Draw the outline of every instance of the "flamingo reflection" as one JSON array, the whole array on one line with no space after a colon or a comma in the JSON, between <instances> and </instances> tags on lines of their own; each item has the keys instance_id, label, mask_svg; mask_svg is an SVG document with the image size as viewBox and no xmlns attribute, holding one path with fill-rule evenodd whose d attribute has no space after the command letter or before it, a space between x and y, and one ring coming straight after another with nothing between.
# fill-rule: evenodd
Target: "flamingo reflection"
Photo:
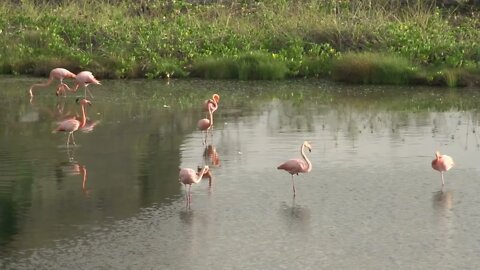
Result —
<instances>
[{"instance_id":1,"label":"flamingo reflection","mask_svg":"<svg viewBox=\"0 0 480 270\"><path fill-rule=\"evenodd\" d=\"M215 146L212 144L208 144L204 149L203 156L206 162L208 161L211 165L218 166L220 165L220 161L218 151L217 153Z\"/></svg>"},{"instance_id":2,"label":"flamingo reflection","mask_svg":"<svg viewBox=\"0 0 480 270\"><path fill-rule=\"evenodd\" d=\"M68 159L68 161L60 163L59 167L62 175L71 176L79 176L79 174L82 178L82 192L83 194L88 195L90 191L91 190L87 188L87 170L86 166L82 164L75 160L74 154L74 150L67 149Z\"/></svg>"}]
</instances>

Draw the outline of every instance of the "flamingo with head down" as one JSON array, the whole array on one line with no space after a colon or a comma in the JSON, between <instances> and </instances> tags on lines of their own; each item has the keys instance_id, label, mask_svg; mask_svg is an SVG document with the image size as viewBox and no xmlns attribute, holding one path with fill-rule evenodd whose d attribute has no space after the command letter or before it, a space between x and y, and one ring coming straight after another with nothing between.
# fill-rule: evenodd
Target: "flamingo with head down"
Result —
<instances>
[{"instance_id":1,"label":"flamingo with head down","mask_svg":"<svg viewBox=\"0 0 480 270\"><path fill-rule=\"evenodd\" d=\"M292 184L294 196L295 196L295 184L293 176L296 174L297 175L300 173L307 173L311 171L312 169L312 165L310 161L306 155L305 156L304 149L307 148L310 153L312 148L309 142L306 141L305 140L301 146L300 152L301 152L302 159L291 159L278 166L277 169L285 170L286 171L292 175Z\"/></svg>"},{"instance_id":2,"label":"flamingo with head down","mask_svg":"<svg viewBox=\"0 0 480 270\"><path fill-rule=\"evenodd\" d=\"M68 86L68 85L63 82L63 79L68 78L76 78L76 75L68 70L64 68L55 68L50 71L48 82L40 83L33 84L30 88L28 92L29 92L30 97L33 97L33 92L34 88L40 87L44 87L48 86L55 80L59 80L59 83L57 87L56 94L57 96L61 94L66 95L65 90L66 89L71 90Z\"/></svg>"},{"instance_id":3,"label":"flamingo with head down","mask_svg":"<svg viewBox=\"0 0 480 270\"><path fill-rule=\"evenodd\" d=\"M195 170L188 168L184 168L180 169L179 175L179 179L180 183L184 184L185 188L188 184L188 192L186 188L186 194L187 206L189 206L191 202L191 185L194 184L199 183L203 177L203 176L209 169L209 168L206 164L198 174Z\"/></svg>"}]
</instances>

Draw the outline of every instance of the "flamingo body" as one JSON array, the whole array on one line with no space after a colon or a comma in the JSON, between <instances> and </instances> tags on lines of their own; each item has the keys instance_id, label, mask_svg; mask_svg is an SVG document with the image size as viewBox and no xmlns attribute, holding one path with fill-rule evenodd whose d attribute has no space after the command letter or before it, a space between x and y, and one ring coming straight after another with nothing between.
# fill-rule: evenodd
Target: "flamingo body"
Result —
<instances>
[{"instance_id":1,"label":"flamingo body","mask_svg":"<svg viewBox=\"0 0 480 270\"><path fill-rule=\"evenodd\" d=\"M451 156L446 155L442 155L437 151L435 154L435 158L436 159L432 160L431 165L433 169L439 171L441 174L442 184L442 188L444 185L444 180L443 173L450 170L455 164Z\"/></svg>"},{"instance_id":2,"label":"flamingo body","mask_svg":"<svg viewBox=\"0 0 480 270\"><path fill-rule=\"evenodd\" d=\"M204 119L199 120L197 124L197 126L201 131L205 131L209 129L211 126L211 121L208 119L204 118Z\"/></svg>"},{"instance_id":3,"label":"flamingo body","mask_svg":"<svg viewBox=\"0 0 480 270\"><path fill-rule=\"evenodd\" d=\"M101 83L93 76L92 72L88 71L82 71L76 75L76 85L73 91L76 91L79 87L83 86L85 90L85 99L86 97L86 96L87 90L92 98L93 97L89 90L87 88L88 85L93 84L97 85L101 85Z\"/></svg>"},{"instance_id":4,"label":"flamingo body","mask_svg":"<svg viewBox=\"0 0 480 270\"><path fill-rule=\"evenodd\" d=\"M277 169L281 169L284 170L293 175L294 174L305 173L310 172L311 168L305 160L301 159L291 159L278 166Z\"/></svg>"},{"instance_id":5,"label":"flamingo body","mask_svg":"<svg viewBox=\"0 0 480 270\"><path fill-rule=\"evenodd\" d=\"M33 89L37 87L45 87L49 85L54 81L52 80L59 80L60 83L57 87L56 94L58 95L61 93L65 94L65 86L69 91L70 89L67 85L63 83L63 79L68 78L76 78L76 75L68 70L64 68L55 68L50 71L49 78L47 82L34 84L30 87L29 92L30 96L33 97Z\"/></svg>"},{"instance_id":6,"label":"flamingo body","mask_svg":"<svg viewBox=\"0 0 480 270\"><path fill-rule=\"evenodd\" d=\"M308 143L310 142L305 141L301 146L300 152L301 152L302 159L292 159L288 160L277 167L277 169L282 170L284 170L291 174L292 178L292 185L294 196L296 195L295 188L295 184L293 176L296 174L297 175L300 173L307 173L311 171L312 169L312 165L310 161L304 152L304 148L306 148L311 152L312 146Z\"/></svg>"}]
</instances>

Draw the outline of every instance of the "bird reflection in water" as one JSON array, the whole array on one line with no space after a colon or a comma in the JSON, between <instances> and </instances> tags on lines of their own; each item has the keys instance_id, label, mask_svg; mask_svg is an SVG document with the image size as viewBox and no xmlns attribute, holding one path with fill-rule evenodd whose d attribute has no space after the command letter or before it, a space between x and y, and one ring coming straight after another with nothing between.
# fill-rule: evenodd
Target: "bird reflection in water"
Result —
<instances>
[{"instance_id":1,"label":"bird reflection in water","mask_svg":"<svg viewBox=\"0 0 480 270\"><path fill-rule=\"evenodd\" d=\"M303 232L306 232L309 226L310 222L311 213L309 209L305 206L300 205L295 202L295 198L294 197L290 206L286 202L282 202L280 209L280 214L285 220L288 228L294 228L298 229Z\"/></svg>"},{"instance_id":2,"label":"bird reflection in water","mask_svg":"<svg viewBox=\"0 0 480 270\"><path fill-rule=\"evenodd\" d=\"M451 191L444 191L440 190L440 191L434 193L432 200L434 209L439 213L445 214L445 212L450 210L452 209L453 195Z\"/></svg>"},{"instance_id":3,"label":"bird reflection in water","mask_svg":"<svg viewBox=\"0 0 480 270\"><path fill-rule=\"evenodd\" d=\"M217 153L215 146L212 144L208 144L210 145L206 145L206 146L204 149L203 155L205 162L209 163L210 166L218 166L220 165L220 161L218 151Z\"/></svg>"},{"instance_id":4,"label":"bird reflection in water","mask_svg":"<svg viewBox=\"0 0 480 270\"><path fill-rule=\"evenodd\" d=\"M57 175L58 179L62 179L66 176L81 176L82 182L82 193L87 196L90 192L90 189L87 188L87 170L86 166L76 161L74 156L75 154L73 149L67 149L68 161L64 161L59 164L57 168Z\"/></svg>"}]
</instances>

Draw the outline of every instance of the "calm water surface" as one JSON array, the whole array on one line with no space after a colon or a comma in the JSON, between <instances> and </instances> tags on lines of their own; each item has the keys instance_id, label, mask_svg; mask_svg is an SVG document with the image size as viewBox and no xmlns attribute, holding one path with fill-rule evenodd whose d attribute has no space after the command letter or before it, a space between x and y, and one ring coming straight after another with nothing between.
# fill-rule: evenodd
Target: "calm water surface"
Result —
<instances>
[{"instance_id":1,"label":"calm water surface","mask_svg":"<svg viewBox=\"0 0 480 270\"><path fill-rule=\"evenodd\" d=\"M57 120L80 111L73 95L56 99L53 86L39 91L31 104L25 94L29 86L42 79L1 77L0 83L0 269L480 269L480 186L479 89L455 90L427 88L369 87L333 85L316 81L266 82L160 81L104 81L102 86L92 87L93 105L86 109L92 124L89 132L75 132L76 147L65 147L66 133L51 134ZM300 156L299 147L304 140L310 141L314 149L308 155L314 165L311 173L298 176L296 183L297 197L292 197L290 174L275 169L282 161ZM211 167L214 178L210 187L207 180L193 186L191 209L186 208L183 186L178 183L178 167L194 168L205 163ZM213 135L205 146L195 123L205 115L200 109L202 101L211 96L215 91L221 94L220 108L215 114ZM442 193L440 174L429 167L436 149L455 157L456 166L445 175L446 185Z\"/></svg>"}]
</instances>

